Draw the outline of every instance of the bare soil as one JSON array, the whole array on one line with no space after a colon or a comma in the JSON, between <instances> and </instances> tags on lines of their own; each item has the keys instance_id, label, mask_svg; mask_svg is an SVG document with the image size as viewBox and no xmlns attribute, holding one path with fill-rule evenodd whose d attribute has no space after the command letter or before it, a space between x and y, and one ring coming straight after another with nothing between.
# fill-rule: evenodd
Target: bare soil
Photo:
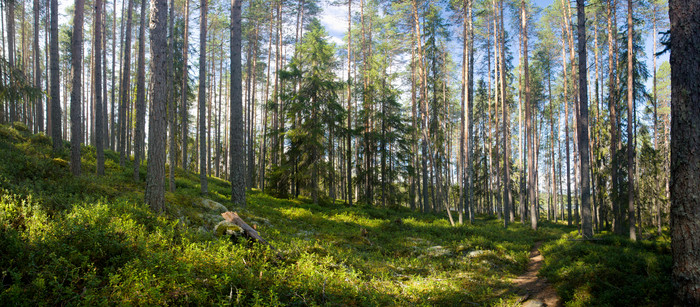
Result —
<instances>
[{"instance_id":1,"label":"bare soil","mask_svg":"<svg viewBox=\"0 0 700 307\"><path fill-rule=\"evenodd\" d=\"M524 296L521 300L523 302L522 306L561 306L561 300L552 286L547 282L546 278L540 277L539 278L538 273L543 263L544 258L539 251L542 241L534 243L536 244L530 252L530 260L527 271L522 275L518 276L514 281L515 285L520 289L520 293Z\"/></svg>"}]
</instances>

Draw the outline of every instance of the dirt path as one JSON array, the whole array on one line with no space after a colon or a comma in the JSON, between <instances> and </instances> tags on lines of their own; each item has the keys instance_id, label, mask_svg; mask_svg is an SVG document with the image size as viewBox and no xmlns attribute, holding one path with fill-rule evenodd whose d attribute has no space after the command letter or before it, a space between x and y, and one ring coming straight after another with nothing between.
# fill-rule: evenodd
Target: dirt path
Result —
<instances>
[{"instance_id":1,"label":"dirt path","mask_svg":"<svg viewBox=\"0 0 700 307\"><path fill-rule=\"evenodd\" d=\"M547 281L546 279L537 276L540 269L543 263L543 257L538 250L543 241L535 242L535 245L530 252L530 260L527 272L517 277L514 282L524 296L522 300L523 302L522 306L561 306L561 300L551 285Z\"/></svg>"}]
</instances>

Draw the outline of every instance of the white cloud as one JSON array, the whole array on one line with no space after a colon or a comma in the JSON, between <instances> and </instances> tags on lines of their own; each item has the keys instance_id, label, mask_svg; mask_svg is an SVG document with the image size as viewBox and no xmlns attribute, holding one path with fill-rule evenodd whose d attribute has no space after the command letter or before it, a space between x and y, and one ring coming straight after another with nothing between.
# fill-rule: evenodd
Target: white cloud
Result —
<instances>
[{"instance_id":1,"label":"white cloud","mask_svg":"<svg viewBox=\"0 0 700 307\"><path fill-rule=\"evenodd\" d=\"M346 35L347 29L347 7L343 6L335 6L325 2L321 5L323 10L320 14L320 19L321 23L326 29L331 37L339 39L342 41L342 38ZM337 43L335 39L332 40Z\"/></svg>"}]
</instances>

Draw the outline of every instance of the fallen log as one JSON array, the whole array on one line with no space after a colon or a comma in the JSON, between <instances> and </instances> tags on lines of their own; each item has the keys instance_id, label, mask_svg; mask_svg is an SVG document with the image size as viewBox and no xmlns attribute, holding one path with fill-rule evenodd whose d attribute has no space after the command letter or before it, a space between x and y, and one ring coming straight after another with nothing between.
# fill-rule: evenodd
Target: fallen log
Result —
<instances>
[{"instance_id":1,"label":"fallen log","mask_svg":"<svg viewBox=\"0 0 700 307\"><path fill-rule=\"evenodd\" d=\"M232 212L228 211L221 214L226 221L234 224L241 228L247 237L256 241L261 244L269 246L274 250L276 249L262 238L256 230L250 226L244 221L240 217L236 212Z\"/></svg>"}]
</instances>

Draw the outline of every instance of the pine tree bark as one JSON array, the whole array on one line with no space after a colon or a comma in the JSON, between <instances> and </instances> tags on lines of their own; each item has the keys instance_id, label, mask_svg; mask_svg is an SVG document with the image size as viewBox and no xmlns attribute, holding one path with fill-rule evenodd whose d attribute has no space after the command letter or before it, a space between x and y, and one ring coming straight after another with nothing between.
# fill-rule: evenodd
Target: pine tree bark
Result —
<instances>
[{"instance_id":1,"label":"pine tree bark","mask_svg":"<svg viewBox=\"0 0 700 307\"><path fill-rule=\"evenodd\" d=\"M6 16L7 30L7 44L9 69L11 70L8 74L9 78L8 83L9 81L10 86L14 86L14 81L12 77L12 71L15 65L15 0L10 0L5 2L5 6L7 17ZM8 100L9 104L9 123L12 123L17 120L17 97L10 96Z\"/></svg>"},{"instance_id":2,"label":"pine tree bark","mask_svg":"<svg viewBox=\"0 0 700 307\"><path fill-rule=\"evenodd\" d=\"M530 221L532 230L537 230L538 218L538 213L537 209L538 203L535 196L536 183L535 172L536 163L535 154L535 143L532 141L534 136L532 119L534 115L532 111L533 108L530 102L530 88L529 75L528 52L527 16L526 7L526 2L523 0L521 3L521 30L523 33L523 65L524 73L525 95L525 111L527 148L528 158L527 156L528 166L528 189L527 187L528 202L530 205Z\"/></svg>"},{"instance_id":3,"label":"pine tree bark","mask_svg":"<svg viewBox=\"0 0 700 307\"><path fill-rule=\"evenodd\" d=\"M150 29L151 63L150 67L152 84L150 87L149 138L145 200L152 210L159 213L165 210L165 174L167 125L166 120L167 89L167 67L166 63L167 57L167 0L151 0Z\"/></svg>"},{"instance_id":4,"label":"pine tree bark","mask_svg":"<svg viewBox=\"0 0 700 307\"><path fill-rule=\"evenodd\" d=\"M418 14L418 8L417 1L413 0L412 2L414 30L415 29L414 34L418 51L417 50L418 64L418 73L420 80L420 101L422 105L421 116L422 133L421 146L422 156L421 160L422 168L422 177L423 211L427 213L429 206L428 175L427 159L428 155L427 132L428 128L427 113L426 77L425 68L423 57L422 45L420 27L420 20Z\"/></svg>"},{"instance_id":5,"label":"pine tree bark","mask_svg":"<svg viewBox=\"0 0 700 307\"><path fill-rule=\"evenodd\" d=\"M352 169L352 125L352 111L351 107L352 95L351 65L352 43L352 0L348 0L348 36L347 59L347 125L346 148L346 173L347 197L348 205L352 206L353 200ZM415 201L413 197L410 199L412 210L415 206ZM413 177L411 180L411 185L412 191L414 191L415 185Z\"/></svg>"},{"instance_id":6,"label":"pine tree bark","mask_svg":"<svg viewBox=\"0 0 700 307\"><path fill-rule=\"evenodd\" d=\"M700 184L700 126L697 121L700 116L700 58L696 55L700 54L700 1L696 0L685 1L669 0L670 33L671 99L671 178L670 185L671 207L671 246L673 261L672 273L676 306L700 306L700 196L697 188Z\"/></svg>"},{"instance_id":7,"label":"pine tree bark","mask_svg":"<svg viewBox=\"0 0 700 307\"><path fill-rule=\"evenodd\" d=\"M585 8L585 0L577 0L578 40L579 66L579 115L577 119L579 150L581 169L581 200L582 222L582 234L584 238L591 238L593 234L591 215L590 192L590 181L589 158L590 150L589 145L588 124L587 67L586 25Z\"/></svg>"},{"instance_id":8,"label":"pine tree bark","mask_svg":"<svg viewBox=\"0 0 700 307\"><path fill-rule=\"evenodd\" d=\"M134 152L133 175L133 179L136 183L140 180L139 175L141 162L142 152L145 146L145 111L146 106L145 95L145 50L146 0L141 0L140 24L139 35L137 73L137 80L136 107L134 134Z\"/></svg>"},{"instance_id":9,"label":"pine tree bark","mask_svg":"<svg viewBox=\"0 0 700 307\"><path fill-rule=\"evenodd\" d=\"M117 104L115 99L116 77L116 53L117 55L116 42L117 41L116 32L117 8L116 4L116 0L112 2L114 3L113 8L112 52L111 89L111 101L110 124L110 148L116 151L118 138L117 139L118 132L116 123L117 119L117 115L115 112L115 105ZM123 18L121 18L120 27L120 45L121 43L121 39L123 36ZM122 13L124 9L124 1L122 1ZM120 58L121 60L121 47L120 50Z\"/></svg>"},{"instance_id":10,"label":"pine tree bark","mask_svg":"<svg viewBox=\"0 0 700 307\"><path fill-rule=\"evenodd\" d=\"M124 166L128 154L127 149L127 134L128 126L127 124L129 96L131 60L131 36L133 8L133 0L125 0L128 1L127 16L125 35L126 35L124 44L122 47L124 51L123 58L123 68L121 69L122 79L120 82L119 131L119 144L118 148L120 156L120 165Z\"/></svg>"},{"instance_id":11,"label":"pine tree bark","mask_svg":"<svg viewBox=\"0 0 700 307\"><path fill-rule=\"evenodd\" d=\"M614 15L616 8L616 0L609 0L607 8L608 55L608 65L609 69L608 84L608 98L610 118L610 133L611 179L612 183L611 190L611 198L613 214L613 232L619 234L623 234L622 225L622 220L621 207L618 202L619 196L619 189L618 185L619 181L617 150L619 141L618 138L617 99L616 94L617 90L616 73L614 61L614 55L617 49L616 42L614 38L617 31L617 27Z\"/></svg>"},{"instance_id":12,"label":"pine tree bark","mask_svg":"<svg viewBox=\"0 0 700 307\"><path fill-rule=\"evenodd\" d=\"M51 133L53 144L53 149L55 153L61 151L63 144L61 125L60 87L59 65L58 38L58 0L51 0L50 17L50 63L50 87L51 115L50 119Z\"/></svg>"},{"instance_id":13,"label":"pine tree bark","mask_svg":"<svg viewBox=\"0 0 700 307\"><path fill-rule=\"evenodd\" d=\"M231 93L230 97L231 119L231 142L231 155L230 153L231 165L230 178L232 190L232 203L242 207L246 207L245 190L245 178L243 160L244 160L243 127L242 88L241 41L241 0L232 0L231 29Z\"/></svg>"},{"instance_id":14,"label":"pine tree bark","mask_svg":"<svg viewBox=\"0 0 700 307\"><path fill-rule=\"evenodd\" d=\"M507 227L509 222L515 221L511 207L512 201L511 196L510 173L509 142L510 144L509 127L509 111L506 102L505 92L506 92L505 76L506 70L505 62L506 34L504 28L504 15L503 2L500 2L500 29L501 35L500 39L501 45L500 49L501 65L500 83L501 89L501 109L503 120L503 158L504 162L503 187L503 214L504 226Z\"/></svg>"},{"instance_id":15,"label":"pine tree bark","mask_svg":"<svg viewBox=\"0 0 700 307\"><path fill-rule=\"evenodd\" d=\"M175 181L176 153L176 123L177 115L175 109L176 101L174 95L174 62L173 58L174 48L174 1L169 1L168 26L168 35L167 62L168 67L167 76L168 97L167 101L169 109L168 113L169 125L169 150L168 154L169 174L169 188L170 192L175 192Z\"/></svg>"},{"instance_id":16,"label":"pine tree bark","mask_svg":"<svg viewBox=\"0 0 700 307\"><path fill-rule=\"evenodd\" d=\"M629 231L629 236L632 241L636 241L635 210L635 193L634 172L635 166L634 162L635 158L634 136L633 132L634 118L634 74L633 70L634 64L634 53L633 42L634 26L632 14L633 10L633 0L628 0L628 12L627 63L627 100L628 108L627 112L628 118L627 132L628 180L628 209Z\"/></svg>"},{"instance_id":17,"label":"pine tree bark","mask_svg":"<svg viewBox=\"0 0 700 307\"><path fill-rule=\"evenodd\" d=\"M473 170L473 144L474 136L473 125L474 121L473 112L473 95L474 73L474 50L473 45L474 41L473 16L473 0L468 0L468 13L467 18L468 24L467 35L469 42L467 48L468 53L467 84L467 139L466 144L467 148L466 159L466 169L467 183L466 208L469 220L473 225L474 219L474 215Z\"/></svg>"},{"instance_id":18,"label":"pine tree bark","mask_svg":"<svg viewBox=\"0 0 700 307\"><path fill-rule=\"evenodd\" d=\"M564 92L564 99L565 111L564 122L565 136L566 158L566 182L567 190L566 188L567 196L567 225L571 226L572 220L571 190L570 169L570 155L569 132L569 109L568 111L569 106L567 90L568 90L568 83L565 46L566 44L563 32L562 35L562 62L563 66Z\"/></svg>"},{"instance_id":19,"label":"pine tree bark","mask_svg":"<svg viewBox=\"0 0 700 307\"><path fill-rule=\"evenodd\" d=\"M184 0L185 4L184 23L183 61L181 97L181 110L180 108L181 116L181 137L182 167L186 172L188 168L187 158L188 136L188 118L187 97L188 89L187 91L188 79L188 63L189 43L188 39L189 27L189 4L190 0Z\"/></svg>"},{"instance_id":20,"label":"pine tree bark","mask_svg":"<svg viewBox=\"0 0 700 307\"><path fill-rule=\"evenodd\" d=\"M109 140L110 132L109 130L108 111L107 71L107 21L106 14L107 16L106 1L101 1L102 11L100 24L101 30L101 36L100 40L101 46L101 70L102 76L101 80L102 86L102 104L101 108L102 114L102 142L103 150L109 147Z\"/></svg>"},{"instance_id":21,"label":"pine tree bark","mask_svg":"<svg viewBox=\"0 0 700 307\"><path fill-rule=\"evenodd\" d=\"M39 0L33 0L34 26L33 48L34 54L34 68L35 80L34 84L37 88L41 89L41 71L40 60L39 37L39 26L40 22L39 15L40 15ZM35 101L36 113L35 124L37 132L44 132L44 113L43 100L41 94Z\"/></svg>"},{"instance_id":22,"label":"pine tree bark","mask_svg":"<svg viewBox=\"0 0 700 307\"><path fill-rule=\"evenodd\" d=\"M95 95L95 131L97 132L95 136L96 162L96 171L97 175L104 175L104 165L105 161L104 154L104 133L103 123L105 119L103 112L103 102L102 79L103 75L102 62L102 43L102 23L103 5L102 0L95 0L94 31L94 49L95 61L94 59L95 81L94 87Z\"/></svg>"},{"instance_id":23,"label":"pine tree bark","mask_svg":"<svg viewBox=\"0 0 700 307\"><path fill-rule=\"evenodd\" d=\"M83 46L83 32L84 10L84 0L76 0L75 5L74 25L71 43L71 66L72 76L71 99L70 109L71 123L71 161L70 165L71 173L75 176L81 175L81 155L80 151L82 140L81 109L82 66Z\"/></svg>"},{"instance_id":24,"label":"pine tree bark","mask_svg":"<svg viewBox=\"0 0 700 307\"><path fill-rule=\"evenodd\" d=\"M206 109L206 86L207 82L206 67L207 24L207 0L201 0L200 13L200 35L199 58L199 80L198 101L199 123L199 166L200 188L200 193L204 195L208 194L207 167L207 140Z\"/></svg>"}]
</instances>

